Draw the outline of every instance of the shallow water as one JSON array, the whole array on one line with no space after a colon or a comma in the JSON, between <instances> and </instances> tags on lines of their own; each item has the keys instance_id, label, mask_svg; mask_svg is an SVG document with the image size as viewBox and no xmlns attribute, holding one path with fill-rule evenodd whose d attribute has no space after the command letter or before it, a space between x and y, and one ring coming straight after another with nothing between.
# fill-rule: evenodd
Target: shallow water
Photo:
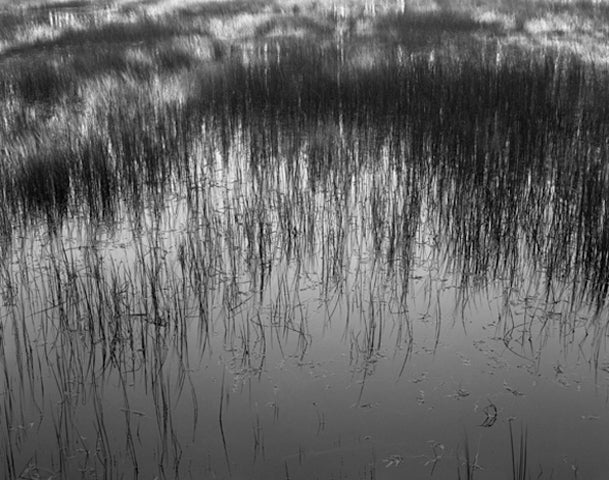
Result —
<instances>
[{"instance_id":1,"label":"shallow water","mask_svg":"<svg viewBox=\"0 0 609 480\"><path fill-rule=\"evenodd\" d=\"M551 131L540 134L549 144L518 142L519 119L485 124L489 131L472 133L477 143L466 147L467 129L429 133L428 126L375 119L368 110L350 123L348 113L306 121L303 129L244 113L228 120L206 119L190 149L187 174L148 175L150 189L124 191L105 206L113 212L94 219L91 208L76 195L57 223L35 217L14 227L2 248L2 416L0 423L3 471L9 476L108 478L455 478L471 464L478 478L511 478L522 445L533 478L600 478L609 468L604 450L609 394L605 294L607 168L602 162L608 147L594 146L595 134L578 132L571 140ZM558 153L579 151L579 162L566 173Z\"/></svg>"}]
</instances>

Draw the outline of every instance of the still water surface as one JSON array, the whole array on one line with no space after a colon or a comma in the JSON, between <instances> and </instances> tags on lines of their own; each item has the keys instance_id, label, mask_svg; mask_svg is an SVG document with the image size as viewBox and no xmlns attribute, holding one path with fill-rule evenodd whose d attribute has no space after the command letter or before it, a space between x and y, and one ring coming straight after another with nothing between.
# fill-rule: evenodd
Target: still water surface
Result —
<instances>
[{"instance_id":1,"label":"still water surface","mask_svg":"<svg viewBox=\"0 0 609 480\"><path fill-rule=\"evenodd\" d=\"M167 176L162 188L112 200L112 215L94 221L82 200L52 229L46 221L32 220L15 229L2 246L2 363L0 438L4 473L23 478L182 478L289 479L370 478L464 478L468 462L477 478L510 479L523 454L532 478L603 478L609 468L607 454L609 379L604 270L606 259L607 145L580 131L568 140L551 130L534 132L533 149L518 140L519 119L500 119L491 111L485 132L473 131L473 146L464 144L463 130L422 131L411 119L378 121L364 112L350 123L347 114L308 120L302 130L281 126L280 119L232 118L229 128L216 117L203 122L191 149L187 176ZM574 151L580 162L566 172L559 154Z\"/></svg>"}]
</instances>

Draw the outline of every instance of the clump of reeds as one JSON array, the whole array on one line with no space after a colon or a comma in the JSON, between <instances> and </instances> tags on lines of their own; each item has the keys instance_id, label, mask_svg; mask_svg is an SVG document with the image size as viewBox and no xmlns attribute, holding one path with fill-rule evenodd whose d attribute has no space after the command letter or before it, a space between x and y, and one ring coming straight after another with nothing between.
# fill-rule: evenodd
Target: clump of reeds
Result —
<instances>
[{"instance_id":1,"label":"clump of reeds","mask_svg":"<svg viewBox=\"0 0 609 480\"><path fill-rule=\"evenodd\" d=\"M259 179L278 166L282 154L292 172L307 171L308 186L315 192L332 180L334 186L346 186L363 171L389 153L391 168L409 185L400 202L413 206L408 216L379 197L374 206L375 249L393 264L398 245L406 245L417 229L416 208L422 201L450 228L440 233L460 270L470 272L463 282L483 276L510 278L521 263L516 238L526 238L529 259L544 268L551 280L576 275L589 280L576 283L579 299L594 291L600 306L605 299L601 251L606 248L602 233L602 212L590 199L603 196L606 170L600 160L606 152L607 102L606 72L589 67L576 58L554 54L532 55L523 62L507 55L499 59L485 52L474 59L418 56L392 52L368 69L348 62L330 48L304 43L280 42L262 44L250 63L231 60L196 74L198 84L179 101L167 101L152 92L153 78L140 76L121 58L109 71L128 73L123 82L132 93L140 81L143 91L101 99L87 129L63 130L63 152L41 162L35 154L23 156L16 176L24 178L47 169L58 171L60 162L73 165L60 170L94 181L81 182L77 195L94 204L102 191L107 198L118 192L138 204L144 191L163 193L168 182L185 181L192 185L192 161L201 130L208 132L204 147L211 157L217 145L225 163L236 147L248 156L251 170ZM68 73L49 63L24 102L44 103L60 97L72 88ZM47 194L55 197L47 203L61 205L69 196L50 175L34 188L19 187L37 205ZM35 76L3 76L4 90L23 92ZM23 118L22 125L36 135L42 126L35 117ZM166 68L189 67L188 57ZM463 242L466 233L480 238L480 242ZM577 225L582 239L576 242L572 225ZM428 187L420 195L414 186L420 183ZM580 251L570 255L573 245L580 245ZM401 258L408 258L407 247L400 252ZM410 219L399 226L393 219ZM15 182L6 182L4 188L9 190Z\"/></svg>"},{"instance_id":2,"label":"clump of reeds","mask_svg":"<svg viewBox=\"0 0 609 480\"><path fill-rule=\"evenodd\" d=\"M466 434L464 439L463 454L463 459L458 451L457 454L457 478L460 480L473 480L475 476L475 471L480 468L477 463L477 455L473 455L470 449L469 442ZM463 474L462 473L462 467L464 467Z\"/></svg>"},{"instance_id":3,"label":"clump of reeds","mask_svg":"<svg viewBox=\"0 0 609 480\"><path fill-rule=\"evenodd\" d=\"M528 463L528 452L527 433L526 429L521 429L520 437L517 441L514 435L512 427L512 421L509 422L510 446L512 470L512 478L515 480L526 480L530 478L530 475Z\"/></svg>"},{"instance_id":4,"label":"clump of reeds","mask_svg":"<svg viewBox=\"0 0 609 480\"><path fill-rule=\"evenodd\" d=\"M39 59L35 61L18 61L14 67L8 67L4 77L4 82L7 82L6 75L11 86L10 91L25 102L30 104L41 103L49 105L55 104L63 97L77 94L77 86L74 73L64 65L55 61L43 60Z\"/></svg>"},{"instance_id":5,"label":"clump of reeds","mask_svg":"<svg viewBox=\"0 0 609 480\"><path fill-rule=\"evenodd\" d=\"M67 212L71 193L70 152L58 148L47 151L39 151L29 156L11 172L13 203L17 198L23 206L23 213L30 212L38 213L43 212L50 218L61 219Z\"/></svg>"}]
</instances>

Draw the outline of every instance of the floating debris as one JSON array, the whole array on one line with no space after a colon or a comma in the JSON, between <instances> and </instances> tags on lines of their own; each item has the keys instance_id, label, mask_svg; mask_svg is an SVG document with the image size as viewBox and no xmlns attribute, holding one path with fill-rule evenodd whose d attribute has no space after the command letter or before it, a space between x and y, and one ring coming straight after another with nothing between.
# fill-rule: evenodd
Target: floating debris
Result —
<instances>
[{"instance_id":1,"label":"floating debris","mask_svg":"<svg viewBox=\"0 0 609 480\"><path fill-rule=\"evenodd\" d=\"M438 463L443 457L445 448L444 445L438 442L432 440L427 442L431 445L433 455L430 459L425 462L425 466L431 465L430 477L432 476L435 469Z\"/></svg>"},{"instance_id":2,"label":"floating debris","mask_svg":"<svg viewBox=\"0 0 609 480\"><path fill-rule=\"evenodd\" d=\"M461 360L462 364L465 366L471 366L471 360L464 355L460 353L458 355Z\"/></svg>"},{"instance_id":3,"label":"floating debris","mask_svg":"<svg viewBox=\"0 0 609 480\"><path fill-rule=\"evenodd\" d=\"M427 379L427 372L424 372L412 379L412 383L419 383Z\"/></svg>"},{"instance_id":4,"label":"floating debris","mask_svg":"<svg viewBox=\"0 0 609 480\"><path fill-rule=\"evenodd\" d=\"M497 407L493 403L489 401L489 405L488 405L482 410L485 415L485 419L480 426L488 428L493 426L497 420L498 412Z\"/></svg>"},{"instance_id":5,"label":"floating debris","mask_svg":"<svg viewBox=\"0 0 609 480\"><path fill-rule=\"evenodd\" d=\"M402 463L404 462L404 458L400 455L396 454L393 454L383 459L382 462L385 463L385 468L396 467L397 467Z\"/></svg>"},{"instance_id":6,"label":"floating debris","mask_svg":"<svg viewBox=\"0 0 609 480\"><path fill-rule=\"evenodd\" d=\"M600 416L592 415L582 415L581 418L583 420L599 420L600 418Z\"/></svg>"},{"instance_id":7,"label":"floating debris","mask_svg":"<svg viewBox=\"0 0 609 480\"><path fill-rule=\"evenodd\" d=\"M470 392L466 390L461 387L459 387L455 393L450 395L449 396L449 397L456 398L464 398L470 395Z\"/></svg>"},{"instance_id":8,"label":"floating debris","mask_svg":"<svg viewBox=\"0 0 609 480\"><path fill-rule=\"evenodd\" d=\"M511 393L515 396L524 396L525 394L514 388L510 386L505 382L504 383L504 389Z\"/></svg>"}]
</instances>

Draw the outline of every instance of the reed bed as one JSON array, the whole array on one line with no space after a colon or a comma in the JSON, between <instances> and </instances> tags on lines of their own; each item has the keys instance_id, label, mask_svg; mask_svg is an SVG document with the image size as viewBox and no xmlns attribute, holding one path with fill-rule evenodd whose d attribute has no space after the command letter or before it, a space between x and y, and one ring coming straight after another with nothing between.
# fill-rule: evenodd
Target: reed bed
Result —
<instances>
[{"instance_id":1,"label":"reed bed","mask_svg":"<svg viewBox=\"0 0 609 480\"><path fill-rule=\"evenodd\" d=\"M230 472L234 464L229 397L249 379L263 377L269 358L294 358L303 365L319 330L340 321L350 369L359 381L356 406L362 409L370 380L389 352L403 357L399 377L412 355L416 323L411 317L413 271L422 269L436 272L423 301L435 315L435 345L438 349L442 319L439 284L444 274L456 278L456 310L465 308L487 290L503 291L502 311L496 327L507 349L525 349L526 338L544 339L557 317L562 340L577 328L596 332L590 346L583 341L576 347L589 352L598 371L609 282L609 238L606 227L608 188L609 72L562 50L505 50L495 41L464 57L394 46L371 58L327 29L347 18L340 9L329 9L318 35L333 37L330 43L283 38L231 45L202 41L197 52L175 45L157 51L150 37L189 33L157 20L133 30L126 21L109 27L101 16L88 37L78 16L48 16L50 27L61 30L46 45L64 49L84 40L103 43L108 36L147 44L125 56L105 51L37 63L17 58L0 75L0 198L0 287L3 303L0 357L3 416L0 420L0 469L6 477L179 478L204 468L192 452L199 442L224 457L222 466L209 460L207 473ZM513 478L527 478L527 433L516 442L510 425ZM458 477L473 478L477 464L466 440L463 462L458 454ZM221 380L202 374L214 348L222 351ZM253 426L254 458L265 453L264 421ZM536 306L525 322L517 322L510 306L534 301ZM458 31L477 30L481 24L459 17ZM15 55L41 47L40 43L12 47ZM196 385L202 379L222 386L210 392ZM273 423L279 415L279 401L273 401ZM324 413L316 412L320 430L325 423ZM429 18L421 15L415 23L429 25ZM211 446L210 430L222 445Z\"/></svg>"},{"instance_id":2,"label":"reed bed","mask_svg":"<svg viewBox=\"0 0 609 480\"><path fill-rule=\"evenodd\" d=\"M262 61L249 65L231 61L201 73L189 82L188 92L168 101L161 90L152 95L131 87L111 103L99 105L84 127L77 128L75 116L68 127L34 124L5 147L3 197L8 198L13 220L43 209L64 217L78 205L92 216L110 215L115 198L129 198L134 206L163 197L167 191L196 189L204 173L217 159L226 168L232 151L242 151L247 157L254 184L261 191L286 181L281 190L298 192L283 210L288 212L308 196L304 188L330 195L339 210L366 192L349 191L354 179L377 165L383 165L383 179L395 185L397 201L379 193L380 184L373 183L369 198L375 247L392 264L396 255L407 258L406 246L417 232L417 218L423 206L441 221L435 235L442 240L442 247L454 260L454 269L464 272L464 283L482 273L495 277L514 278L517 264L525 258L549 281L571 277L577 285L576 298L595 298L600 309L604 302L604 232L608 102L607 73L572 57L548 54L517 62L511 56L501 60L487 51L476 59L404 57L398 49L371 69L343 63L339 53L314 46L266 44L260 51ZM286 220L281 235L290 243L295 226ZM61 87L45 86L44 103ZM8 91L19 92L19 83L9 81ZM277 178L271 172L285 172L287 178ZM56 81L40 77L43 84Z\"/></svg>"}]
</instances>

